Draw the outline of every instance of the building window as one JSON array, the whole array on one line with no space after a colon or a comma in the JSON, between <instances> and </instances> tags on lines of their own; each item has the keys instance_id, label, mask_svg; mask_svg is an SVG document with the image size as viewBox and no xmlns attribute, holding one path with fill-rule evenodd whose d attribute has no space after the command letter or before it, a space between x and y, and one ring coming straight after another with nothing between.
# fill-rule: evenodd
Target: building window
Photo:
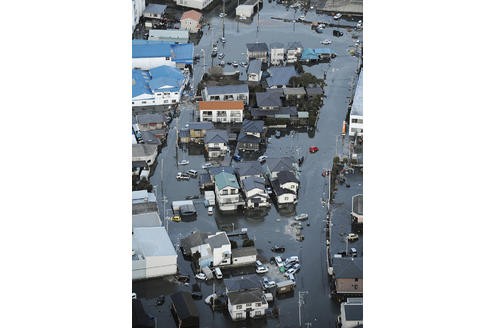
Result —
<instances>
[{"instance_id":1,"label":"building window","mask_svg":"<svg viewBox=\"0 0 495 328\"><path fill-rule=\"evenodd\" d=\"M142 104L146 104L146 101L142 101Z\"/></svg>"},{"instance_id":2,"label":"building window","mask_svg":"<svg viewBox=\"0 0 495 328\"><path fill-rule=\"evenodd\" d=\"M243 318L243 314L241 313L237 313L236 315L236 319L238 319Z\"/></svg>"},{"instance_id":3,"label":"building window","mask_svg":"<svg viewBox=\"0 0 495 328\"><path fill-rule=\"evenodd\" d=\"M358 282L358 278L355 278L355 282Z\"/></svg>"},{"instance_id":4,"label":"building window","mask_svg":"<svg viewBox=\"0 0 495 328\"><path fill-rule=\"evenodd\" d=\"M261 303L259 301L257 304L256 302L256 307L261 307Z\"/></svg>"},{"instance_id":5,"label":"building window","mask_svg":"<svg viewBox=\"0 0 495 328\"><path fill-rule=\"evenodd\" d=\"M247 302L246 307L251 307L252 305L252 303L248 303Z\"/></svg>"},{"instance_id":6,"label":"building window","mask_svg":"<svg viewBox=\"0 0 495 328\"><path fill-rule=\"evenodd\" d=\"M242 309L242 305L237 305L236 308L237 310Z\"/></svg>"},{"instance_id":7,"label":"building window","mask_svg":"<svg viewBox=\"0 0 495 328\"><path fill-rule=\"evenodd\" d=\"M261 316L261 311L255 311L255 316Z\"/></svg>"}]
</instances>

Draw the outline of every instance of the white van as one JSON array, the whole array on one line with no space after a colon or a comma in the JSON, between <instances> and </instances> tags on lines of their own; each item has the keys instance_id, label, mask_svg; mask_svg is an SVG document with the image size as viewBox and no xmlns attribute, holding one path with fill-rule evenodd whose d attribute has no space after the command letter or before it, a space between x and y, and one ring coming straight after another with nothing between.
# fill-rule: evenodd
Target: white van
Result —
<instances>
[{"instance_id":1,"label":"white van","mask_svg":"<svg viewBox=\"0 0 495 328\"><path fill-rule=\"evenodd\" d=\"M223 277L223 275L220 269L220 267L219 269L218 267L214 269L214 272L217 279L222 279Z\"/></svg>"}]
</instances>

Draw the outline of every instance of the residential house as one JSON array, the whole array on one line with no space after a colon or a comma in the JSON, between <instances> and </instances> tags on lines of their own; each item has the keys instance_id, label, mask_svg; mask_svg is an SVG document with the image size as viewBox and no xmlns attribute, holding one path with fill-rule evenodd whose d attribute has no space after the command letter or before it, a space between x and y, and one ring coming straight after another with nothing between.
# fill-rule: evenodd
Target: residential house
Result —
<instances>
[{"instance_id":1,"label":"residential house","mask_svg":"<svg viewBox=\"0 0 495 328\"><path fill-rule=\"evenodd\" d=\"M290 78L296 76L300 76L296 71L294 66L284 66L282 67L269 67L268 71L270 75L266 80L268 88L283 88L289 85Z\"/></svg>"},{"instance_id":2,"label":"residential house","mask_svg":"<svg viewBox=\"0 0 495 328\"><path fill-rule=\"evenodd\" d=\"M133 144L132 147L132 161L145 161L149 166L153 165L158 154L158 149L157 145L149 144Z\"/></svg>"},{"instance_id":3,"label":"residential house","mask_svg":"<svg viewBox=\"0 0 495 328\"><path fill-rule=\"evenodd\" d=\"M246 43L247 49L247 54L249 59L260 59L261 61L266 63L268 60L268 54L269 50L267 44L265 43L248 43L247 45Z\"/></svg>"},{"instance_id":4,"label":"residential house","mask_svg":"<svg viewBox=\"0 0 495 328\"><path fill-rule=\"evenodd\" d=\"M164 17L167 7L166 5L149 3L146 7L143 13L143 17L153 19L160 19Z\"/></svg>"},{"instance_id":5,"label":"residential house","mask_svg":"<svg viewBox=\"0 0 495 328\"><path fill-rule=\"evenodd\" d=\"M306 92L304 88L302 87L292 88L288 88L288 87L283 89L284 95L286 99L286 100L290 101L291 100L299 100L304 99L305 95L306 97Z\"/></svg>"},{"instance_id":6,"label":"residential house","mask_svg":"<svg viewBox=\"0 0 495 328\"><path fill-rule=\"evenodd\" d=\"M297 195L299 186L299 181L293 172L294 171L287 170L283 170L279 172L278 171L277 178L279 182L279 183L282 188L290 190L296 193Z\"/></svg>"},{"instance_id":7,"label":"residential house","mask_svg":"<svg viewBox=\"0 0 495 328\"><path fill-rule=\"evenodd\" d=\"M149 211L138 213L133 213L132 218L132 227L134 228L149 227L158 227L162 226L162 222L158 214L157 210L153 211ZM155 205L156 203L156 198L155 200ZM134 201L133 204L134 206Z\"/></svg>"},{"instance_id":8,"label":"residential house","mask_svg":"<svg viewBox=\"0 0 495 328\"><path fill-rule=\"evenodd\" d=\"M148 70L132 69L132 107L139 106L171 105L179 103L184 89L188 81L188 76L185 76L179 69L164 65Z\"/></svg>"},{"instance_id":9,"label":"residential house","mask_svg":"<svg viewBox=\"0 0 495 328\"><path fill-rule=\"evenodd\" d=\"M311 62L315 62L319 60L319 57L315 52L313 48L304 48L299 58L300 58L300 61L308 63Z\"/></svg>"},{"instance_id":10,"label":"residential house","mask_svg":"<svg viewBox=\"0 0 495 328\"><path fill-rule=\"evenodd\" d=\"M243 206L244 202L240 196L239 192L240 188L235 175L224 171L219 173L214 176L216 200L220 210L225 211L236 210L239 206Z\"/></svg>"},{"instance_id":11,"label":"residential house","mask_svg":"<svg viewBox=\"0 0 495 328\"><path fill-rule=\"evenodd\" d=\"M275 110L281 107L282 106L282 102L280 98L279 94L270 92L256 92L256 99L257 107L262 110Z\"/></svg>"},{"instance_id":12,"label":"residential house","mask_svg":"<svg viewBox=\"0 0 495 328\"><path fill-rule=\"evenodd\" d=\"M352 196L352 211L351 209L352 225L353 231L362 231L363 225L363 197L362 193L357 195Z\"/></svg>"},{"instance_id":13,"label":"residential house","mask_svg":"<svg viewBox=\"0 0 495 328\"><path fill-rule=\"evenodd\" d=\"M289 156L291 157L268 157L266 161L266 173L271 180L276 179L279 172L284 171L292 171L297 177L299 168L298 163L294 158L295 157Z\"/></svg>"},{"instance_id":14,"label":"residential house","mask_svg":"<svg viewBox=\"0 0 495 328\"><path fill-rule=\"evenodd\" d=\"M250 176L241 181L242 189L246 199L246 207L251 208L270 207L269 196L265 188L265 179L263 178Z\"/></svg>"},{"instance_id":15,"label":"residential house","mask_svg":"<svg viewBox=\"0 0 495 328\"><path fill-rule=\"evenodd\" d=\"M175 0L176 4L180 6L201 10L205 8L210 5L213 1L214 0Z\"/></svg>"},{"instance_id":16,"label":"residential house","mask_svg":"<svg viewBox=\"0 0 495 328\"><path fill-rule=\"evenodd\" d=\"M324 95L324 91L321 87L317 86L315 87L307 87L306 90L306 94L308 99L311 100L317 97L321 97Z\"/></svg>"},{"instance_id":17,"label":"residential house","mask_svg":"<svg viewBox=\"0 0 495 328\"><path fill-rule=\"evenodd\" d=\"M242 181L248 177L257 177L261 178L264 177L264 172L262 167L259 161L247 161L243 162L237 162L234 164L235 170L236 173L239 178L239 180L242 184Z\"/></svg>"},{"instance_id":18,"label":"residential house","mask_svg":"<svg viewBox=\"0 0 495 328\"><path fill-rule=\"evenodd\" d=\"M198 232L196 231L181 240L181 246L184 256L195 258L200 269L201 268L207 266L217 266L226 265L231 263L231 247L230 242L225 232L218 232L214 234ZM195 254L199 255L197 259Z\"/></svg>"},{"instance_id":19,"label":"residential house","mask_svg":"<svg viewBox=\"0 0 495 328\"><path fill-rule=\"evenodd\" d=\"M206 86L202 91L202 97L204 101L222 100L227 101L238 100L242 100L246 105L249 99L249 90L247 84L238 84L234 85L212 86Z\"/></svg>"},{"instance_id":20,"label":"residential house","mask_svg":"<svg viewBox=\"0 0 495 328\"><path fill-rule=\"evenodd\" d=\"M354 95L350 115L349 136L363 136L363 76L363 72L361 71L359 78Z\"/></svg>"},{"instance_id":21,"label":"residential house","mask_svg":"<svg viewBox=\"0 0 495 328\"><path fill-rule=\"evenodd\" d=\"M186 30L190 32L191 33L197 33L201 28L201 24L200 24L202 16L203 15L199 12L194 10L188 10L190 11L185 11L181 17L180 22L180 26L181 30Z\"/></svg>"},{"instance_id":22,"label":"residential house","mask_svg":"<svg viewBox=\"0 0 495 328\"><path fill-rule=\"evenodd\" d=\"M132 191L132 215L136 214L147 213L151 212L156 213L158 212L157 202L156 197L154 193L150 193L146 190L141 190L137 191ZM162 221L158 220L160 226Z\"/></svg>"},{"instance_id":23,"label":"residential house","mask_svg":"<svg viewBox=\"0 0 495 328\"><path fill-rule=\"evenodd\" d=\"M261 60L257 59L249 61L249 66L247 72L248 77L248 81L254 82L258 82L261 80L262 74L262 64Z\"/></svg>"},{"instance_id":24,"label":"residential house","mask_svg":"<svg viewBox=\"0 0 495 328\"><path fill-rule=\"evenodd\" d=\"M341 303L340 308L340 314L337 320L338 326L342 328L350 328L363 327L363 297L349 297L345 302Z\"/></svg>"},{"instance_id":25,"label":"residential house","mask_svg":"<svg viewBox=\"0 0 495 328\"><path fill-rule=\"evenodd\" d=\"M284 46L282 43L278 42L274 42L270 44L270 61L271 65L279 65L283 64L284 60L285 52Z\"/></svg>"},{"instance_id":26,"label":"residential house","mask_svg":"<svg viewBox=\"0 0 495 328\"><path fill-rule=\"evenodd\" d=\"M201 190L206 192L206 190L213 190L214 188L214 182L210 174L208 173L200 173L198 177L198 182Z\"/></svg>"},{"instance_id":27,"label":"residential house","mask_svg":"<svg viewBox=\"0 0 495 328\"><path fill-rule=\"evenodd\" d=\"M187 143L188 142L193 142L200 143L204 142L204 137L206 136L206 132L209 130L213 129L214 127L213 123L209 122L188 122L183 130L187 130L188 132L187 138L184 138L181 134L180 139L181 137L181 143L183 139L185 140L188 139ZM187 134L183 134L184 136Z\"/></svg>"},{"instance_id":28,"label":"residential house","mask_svg":"<svg viewBox=\"0 0 495 328\"><path fill-rule=\"evenodd\" d=\"M238 5L236 8L236 16L241 20L245 20L250 18L254 14L256 5L258 4L258 0L247 0L244 4Z\"/></svg>"},{"instance_id":29,"label":"residential house","mask_svg":"<svg viewBox=\"0 0 495 328\"><path fill-rule=\"evenodd\" d=\"M175 44L174 42L170 42L159 40L144 40L134 39L132 42L132 68L135 69L147 70L164 65L184 69L188 65L192 65L193 63L194 46L192 43L184 44Z\"/></svg>"},{"instance_id":30,"label":"residential house","mask_svg":"<svg viewBox=\"0 0 495 328\"><path fill-rule=\"evenodd\" d=\"M139 176L146 175L146 179L149 172L149 167L146 161L139 160L135 161L133 159L132 164L132 175L135 176Z\"/></svg>"},{"instance_id":31,"label":"residential house","mask_svg":"<svg viewBox=\"0 0 495 328\"><path fill-rule=\"evenodd\" d=\"M158 135L162 136L164 135L164 130L154 130L152 131L144 131L140 132L141 136L142 143L146 144L161 145L162 142L160 137ZM154 132L159 132L157 131L163 131L162 133L156 133Z\"/></svg>"},{"instance_id":32,"label":"residential house","mask_svg":"<svg viewBox=\"0 0 495 328\"><path fill-rule=\"evenodd\" d=\"M166 30L158 29L150 29L149 32L148 40L159 40L177 44L184 44L188 43L189 39L189 30L180 30L170 29Z\"/></svg>"},{"instance_id":33,"label":"residential house","mask_svg":"<svg viewBox=\"0 0 495 328\"><path fill-rule=\"evenodd\" d=\"M192 297L191 293L182 291L180 291L175 293L170 296L171 300L171 311L174 318L179 328L199 327L199 313L195 304Z\"/></svg>"},{"instance_id":34,"label":"residential house","mask_svg":"<svg viewBox=\"0 0 495 328\"><path fill-rule=\"evenodd\" d=\"M177 254L165 227L134 227L132 233L132 280L152 278L167 275L177 274Z\"/></svg>"},{"instance_id":35,"label":"residential house","mask_svg":"<svg viewBox=\"0 0 495 328\"><path fill-rule=\"evenodd\" d=\"M334 291L337 297L358 297L362 296L363 290L363 257L341 257L339 258L333 258L332 261L333 274L332 276L334 284Z\"/></svg>"},{"instance_id":36,"label":"residential house","mask_svg":"<svg viewBox=\"0 0 495 328\"><path fill-rule=\"evenodd\" d=\"M206 121L224 123L241 123L243 119L244 102L239 100L240 101L199 101L199 105L198 107L200 115L200 121L202 122Z\"/></svg>"},{"instance_id":37,"label":"residential house","mask_svg":"<svg viewBox=\"0 0 495 328\"><path fill-rule=\"evenodd\" d=\"M227 152L228 148L228 136L227 131L214 129L215 130L209 130L206 132L205 141L204 140L206 150L209 158L225 156Z\"/></svg>"},{"instance_id":38,"label":"residential house","mask_svg":"<svg viewBox=\"0 0 495 328\"><path fill-rule=\"evenodd\" d=\"M250 108L250 112L253 119L260 120L267 118L280 119L285 119L294 120L298 119L301 113L308 113L306 112L298 112L297 108L293 106L287 107L281 107L277 109L273 110L264 110L257 108Z\"/></svg>"},{"instance_id":39,"label":"residential house","mask_svg":"<svg viewBox=\"0 0 495 328\"><path fill-rule=\"evenodd\" d=\"M165 114L160 113L156 113L152 114L139 114L135 116L137 126L138 126L139 131L148 131L152 130L163 129L167 127Z\"/></svg>"},{"instance_id":40,"label":"residential house","mask_svg":"<svg viewBox=\"0 0 495 328\"><path fill-rule=\"evenodd\" d=\"M232 264L235 265L245 265L254 264L256 261L257 256L257 252L256 247L252 246L248 246L250 247L243 247L232 249Z\"/></svg>"},{"instance_id":41,"label":"residential house","mask_svg":"<svg viewBox=\"0 0 495 328\"><path fill-rule=\"evenodd\" d=\"M282 188L278 179L276 179L271 181L271 183L272 189L276 199L277 204L280 205L289 204L293 204L297 203L297 194L293 191L289 189Z\"/></svg>"},{"instance_id":42,"label":"residential house","mask_svg":"<svg viewBox=\"0 0 495 328\"><path fill-rule=\"evenodd\" d=\"M301 54L303 50L302 44L300 42L296 41L297 42L289 42L287 48L287 63L293 63L297 62L298 58Z\"/></svg>"},{"instance_id":43,"label":"residential house","mask_svg":"<svg viewBox=\"0 0 495 328\"><path fill-rule=\"evenodd\" d=\"M249 318L257 318L265 316L265 312L268 308L268 304L265 295L258 282L248 278L240 279L226 279L224 280L228 302L227 304L229 313L233 321L242 320Z\"/></svg>"},{"instance_id":44,"label":"residential house","mask_svg":"<svg viewBox=\"0 0 495 328\"><path fill-rule=\"evenodd\" d=\"M191 250L203 244L205 244L204 240L208 238L209 235L213 235L211 234L212 233L195 231L190 234L184 238L180 240L180 246L182 253L185 257L191 257L193 253Z\"/></svg>"},{"instance_id":45,"label":"residential house","mask_svg":"<svg viewBox=\"0 0 495 328\"><path fill-rule=\"evenodd\" d=\"M259 145L262 141L265 135L264 122L260 120L244 120L238 138L238 146L237 144L239 150L247 151L254 150L259 150Z\"/></svg>"}]
</instances>

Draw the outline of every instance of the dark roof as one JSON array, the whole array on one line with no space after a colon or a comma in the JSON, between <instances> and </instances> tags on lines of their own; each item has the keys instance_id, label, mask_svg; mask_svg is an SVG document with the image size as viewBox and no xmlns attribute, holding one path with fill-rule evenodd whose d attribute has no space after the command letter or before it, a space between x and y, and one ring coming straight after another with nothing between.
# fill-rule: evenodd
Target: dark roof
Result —
<instances>
[{"instance_id":1,"label":"dark roof","mask_svg":"<svg viewBox=\"0 0 495 328\"><path fill-rule=\"evenodd\" d=\"M232 292L228 292L227 295L232 305L251 303L262 302L264 301L264 294L262 290L260 289L255 289L257 290L240 291Z\"/></svg>"},{"instance_id":2,"label":"dark roof","mask_svg":"<svg viewBox=\"0 0 495 328\"><path fill-rule=\"evenodd\" d=\"M277 49L284 48L284 44L280 42L274 42L270 43L270 48L273 49Z\"/></svg>"},{"instance_id":3,"label":"dark roof","mask_svg":"<svg viewBox=\"0 0 495 328\"><path fill-rule=\"evenodd\" d=\"M198 177L200 185L201 184L206 184L213 183L213 181L209 173L200 173Z\"/></svg>"},{"instance_id":4,"label":"dark roof","mask_svg":"<svg viewBox=\"0 0 495 328\"><path fill-rule=\"evenodd\" d=\"M240 177L245 176L263 175L263 170L261 164L257 161L247 161L243 162L237 162L235 165L235 170Z\"/></svg>"},{"instance_id":5,"label":"dark roof","mask_svg":"<svg viewBox=\"0 0 495 328\"><path fill-rule=\"evenodd\" d=\"M357 214L359 215L363 215L363 196L364 195L361 194L353 196L352 201L352 211Z\"/></svg>"},{"instance_id":6,"label":"dark roof","mask_svg":"<svg viewBox=\"0 0 495 328\"><path fill-rule=\"evenodd\" d=\"M323 95L324 92L322 88L318 86L316 87L308 87L306 88L306 92L308 96Z\"/></svg>"},{"instance_id":7,"label":"dark roof","mask_svg":"<svg viewBox=\"0 0 495 328\"><path fill-rule=\"evenodd\" d=\"M271 89L266 89L265 93L272 93L276 94L281 98L283 97L284 93L284 92L283 88L275 88Z\"/></svg>"},{"instance_id":8,"label":"dark roof","mask_svg":"<svg viewBox=\"0 0 495 328\"><path fill-rule=\"evenodd\" d=\"M264 121L260 120L245 120L242 122L242 126L241 130L246 131L244 132L259 133L263 133L264 129Z\"/></svg>"},{"instance_id":9,"label":"dark roof","mask_svg":"<svg viewBox=\"0 0 495 328\"><path fill-rule=\"evenodd\" d=\"M206 130L215 128L212 122L187 122L188 125L187 129L192 130L201 130L206 129Z\"/></svg>"},{"instance_id":10,"label":"dark roof","mask_svg":"<svg viewBox=\"0 0 495 328\"><path fill-rule=\"evenodd\" d=\"M339 279L340 278L363 278L363 262L362 257L344 257L340 258L333 258L332 263L334 271L335 278Z\"/></svg>"},{"instance_id":11,"label":"dark roof","mask_svg":"<svg viewBox=\"0 0 495 328\"><path fill-rule=\"evenodd\" d=\"M261 70L262 64L261 60L259 59L255 59L257 60L252 60L249 62L249 66L247 71L248 75L250 73L255 73L259 74Z\"/></svg>"},{"instance_id":12,"label":"dark roof","mask_svg":"<svg viewBox=\"0 0 495 328\"><path fill-rule=\"evenodd\" d=\"M183 129L179 131L179 138L183 138L190 137L190 131L187 129Z\"/></svg>"},{"instance_id":13,"label":"dark roof","mask_svg":"<svg viewBox=\"0 0 495 328\"><path fill-rule=\"evenodd\" d=\"M282 185L288 182L292 182L299 183L299 182L295 175L292 171L287 170L283 170L283 171L278 172L277 177L281 185Z\"/></svg>"},{"instance_id":14,"label":"dark roof","mask_svg":"<svg viewBox=\"0 0 495 328\"><path fill-rule=\"evenodd\" d=\"M300 75L296 72L296 71L294 66L287 66L283 67L273 67L269 68L270 77L267 78L266 81L269 87L275 86L288 85L291 77Z\"/></svg>"},{"instance_id":15,"label":"dark roof","mask_svg":"<svg viewBox=\"0 0 495 328\"><path fill-rule=\"evenodd\" d=\"M137 168L143 168L148 169L148 163L147 165L146 161L132 161L132 168L133 170Z\"/></svg>"},{"instance_id":16,"label":"dark roof","mask_svg":"<svg viewBox=\"0 0 495 328\"><path fill-rule=\"evenodd\" d=\"M248 256L257 255L257 252L256 247L252 246L248 247L244 247L233 249L232 250L232 256L233 258L237 257L241 257Z\"/></svg>"},{"instance_id":17,"label":"dark roof","mask_svg":"<svg viewBox=\"0 0 495 328\"><path fill-rule=\"evenodd\" d=\"M194 232L180 241L181 246L187 254L188 253L189 253L192 247L195 247L204 244L204 240L208 237L209 233L205 233L197 231Z\"/></svg>"},{"instance_id":18,"label":"dark roof","mask_svg":"<svg viewBox=\"0 0 495 328\"><path fill-rule=\"evenodd\" d=\"M298 163L297 162L292 156L288 157L268 157L266 161L267 166L271 172L280 172L286 170L294 171L295 169L294 165Z\"/></svg>"},{"instance_id":19,"label":"dark roof","mask_svg":"<svg viewBox=\"0 0 495 328\"><path fill-rule=\"evenodd\" d=\"M132 302L132 327L135 328L150 328L155 327L155 323L154 319L145 312L143 305L140 299L133 299Z\"/></svg>"},{"instance_id":20,"label":"dark roof","mask_svg":"<svg viewBox=\"0 0 495 328\"><path fill-rule=\"evenodd\" d=\"M285 115L283 116L289 115L289 117L298 117L298 112L296 107L282 107L275 110L264 110L257 108L250 108L250 112L252 116L257 118L266 117L273 117L280 116Z\"/></svg>"},{"instance_id":21,"label":"dark roof","mask_svg":"<svg viewBox=\"0 0 495 328\"><path fill-rule=\"evenodd\" d=\"M165 115L161 113L157 113L153 114L140 114L136 115L136 122L139 124L160 123L162 123L166 122Z\"/></svg>"},{"instance_id":22,"label":"dark roof","mask_svg":"<svg viewBox=\"0 0 495 328\"><path fill-rule=\"evenodd\" d=\"M344 304L345 317L347 321L363 321L363 304Z\"/></svg>"},{"instance_id":23,"label":"dark roof","mask_svg":"<svg viewBox=\"0 0 495 328\"><path fill-rule=\"evenodd\" d=\"M306 95L306 92L304 88L303 87L291 88L288 87L283 89L284 95Z\"/></svg>"},{"instance_id":24,"label":"dark roof","mask_svg":"<svg viewBox=\"0 0 495 328\"><path fill-rule=\"evenodd\" d=\"M253 135L248 135L246 132L242 131L239 134L237 141L240 143L257 143L259 144L261 140L262 139Z\"/></svg>"},{"instance_id":25,"label":"dark roof","mask_svg":"<svg viewBox=\"0 0 495 328\"><path fill-rule=\"evenodd\" d=\"M227 166L220 166L218 167L211 167L208 169L210 176L215 176L220 173L222 172L226 172L231 174L235 174L234 169L233 167Z\"/></svg>"},{"instance_id":26,"label":"dark roof","mask_svg":"<svg viewBox=\"0 0 495 328\"><path fill-rule=\"evenodd\" d=\"M243 93L247 93L249 92L247 84L237 84L235 85L211 86L206 87L208 96L209 95L219 95L226 94Z\"/></svg>"},{"instance_id":27,"label":"dark roof","mask_svg":"<svg viewBox=\"0 0 495 328\"><path fill-rule=\"evenodd\" d=\"M214 129L215 130L209 130L206 132L205 139L205 143L223 143L227 144L228 142L228 136L227 131Z\"/></svg>"},{"instance_id":28,"label":"dark roof","mask_svg":"<svg viewBox=\"0 0 495 328\"><path fill-rule=\"evenodd\" d=\"M253 290L260 289L260 285L258 281L253 278L249 276L241 276L241 278L236 278L224 279L224 283L226 288L229 292L240 291Z\"/></svg>"},{"instance_id":29,"label":"dark roof","mask_svg":"<svg viewBox=\"0 0 495 328\"><path fill-rule=\"evenodd\" d=\"M291 190L280 187L280 182L276 179L271 182L273 192L274 192L277 197L283 194L288 194L286 193L295 194L292 190Z\"/></svg>"},{"instance_id":30,"label":"dark roof","mask_svg":"<svg viewBox=\"0 0 495 328\"><path fill-rule=\"evenodd\" d=\"M260 92L256 92L256 102L258 107L280 107L282 106L282 102L280 98L276 93Z\"/></svg>"},{"instance_id":31,"label":"dark roof","mask_svg":"<svg viewBox=\"0 0 495 328\"><path fill-rule=\"evenodd\" d=\"M156 135L149 131L141 131L141 133L142 139L145 144L153 144L160 145L161 143L160 139L156 136Z\"/></svg>"},{"instance_id":32,"label":"dark roof","mask_svg":"<svg viewBox=\"0 0 495 328\"><path fill-rule=\"evenodd\" d=\"M211 237L207 239L207 241L212 249L215 248L219 248L223 246L224 245L230 245L230 242L226 235L226 233L222 233Z\"/></svg>"},{"instance_id":33,"label":"dark roof","mask_svg":"<svg viewBox=\"0 0 495 328\"><path fill-rule=\"evenodd\" d=\"M268 47L266 43L248 43L246 44L248 51L253 52L260 52L264 51L268 52Z\"/></svg>"},{"instance_id":34,"label":"dark roof","mask_svg":"<svg viewBox=\"0 0 495 328\"><path fill-rule=\"evenodd\" d=\"M195 323L199 323L199 314L195 304L190 293L181 291L175 293L170 296L178 318L186 324L181 327L186 327L192 325Z\"/></svg>"},{"instance_id":35,"label":"dark roof","mask_svg":"<svg viewBox=\"0 0 495 328\"><path fill-rule=\"evenodd\" d=\"M293 41L295 42L289 42L287 48L288 49L290 49L303 48L302 43L298 41Z\"/></svg>"},{"instance_id":36,"label":"dark roof","mask_svg":"<svg viewBox=\"0 0 495 328\"><path fill-rule=\"evenodd\" d=\"M265 182L264 178L262 178L254 176L249 176L241 182L244 190L247 191L252 190L257 188L263 190L265 190Z\"/></svg>"}]
</instances>

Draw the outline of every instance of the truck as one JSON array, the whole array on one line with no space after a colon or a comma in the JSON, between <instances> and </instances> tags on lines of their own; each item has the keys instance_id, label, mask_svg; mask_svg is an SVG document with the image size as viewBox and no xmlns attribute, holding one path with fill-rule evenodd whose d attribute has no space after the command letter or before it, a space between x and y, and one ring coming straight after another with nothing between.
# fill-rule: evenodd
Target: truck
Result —
<instances>
[{"instance_id":1,"label":"truck","mask_svg":"<svg viewBox=\"0 0 495 328\"><path fill-rule=\"evenodd\" d=\"M208 267L206 266L201 269L201 270L206 276L208 280L212 279L214 276L212 270Z\"/></svg>"},{"instance_id":2,"label":"truck","mask_svg":"<svg viewBox=\"0 0 495 328\"><path fill-rule=\"evenodd\" d=\"M295 282L291 280L283 280L285 281L278 282L276 285L276 291L277 295L285 293L291 292L294 290L295 286Z\"/></svg>"}]
</instances>

